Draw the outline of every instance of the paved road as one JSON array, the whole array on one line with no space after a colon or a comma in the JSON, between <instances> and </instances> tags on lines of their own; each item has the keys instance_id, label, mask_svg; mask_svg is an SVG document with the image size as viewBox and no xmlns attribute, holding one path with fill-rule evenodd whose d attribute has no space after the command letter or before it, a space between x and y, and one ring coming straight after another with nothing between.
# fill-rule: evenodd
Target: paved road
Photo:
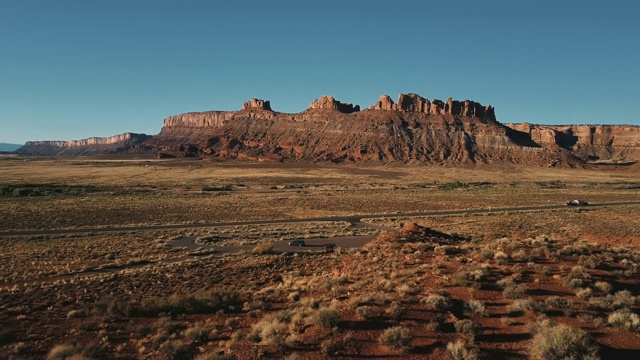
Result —
<instances>
[{"instance_id":1,"label":"paved road","mask_svg":"<svg viewBox=\"0 0 640 360\"><path fill-rule=\"evenodd\" d=\"M509 211L541 211L545 210L567 208L565 205L543 205L542 206L516 207L492 208L435 211L392 213L368 214L359 214L343 216L335 216L304 218L286 219L255 220L232 222L198 223L192 224L157 225L86 228L12 231L4 231L0 232L0 236L22 236L41 235L74 234L91 232L95 233L116 232L148 231L215 227L226 226L254 225L288 223L296 223L320 221L345 221L355 225L362 224L361 220L367 218L397 217L412 216L435 216L465 214L495 213ZM631 205L640 205L640 201L632 202L617 202L594 204L589 204L586 208Z\"/></svg>"}]
</instances>

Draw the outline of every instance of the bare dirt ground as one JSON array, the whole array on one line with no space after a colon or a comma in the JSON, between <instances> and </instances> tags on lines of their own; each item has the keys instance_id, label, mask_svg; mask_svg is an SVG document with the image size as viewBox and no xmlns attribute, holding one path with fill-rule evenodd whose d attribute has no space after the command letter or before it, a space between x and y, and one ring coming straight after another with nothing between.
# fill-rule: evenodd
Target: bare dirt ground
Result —
<instances>
[{"instance_id":1,"label":"bare dirt ground","mask_svg":"<svg viewBox=\"0 0 640 360\"><path fill-rule=\"evenodd\" d=\"M0 357L5 358L177 358L223 359L274 358L304 359L337 358L552 358L547 345L561 341L584 358L627 358L640 356L639 283L640 205L543 208L579 198L593 203L640 202L640 174L637 169L609 167L581 170L481 166L473 168L291 164L214 163L190 160L36 159L4 158L0 160L0 232L24 232L15 236L1 236L0 303ZM351 228L340 220L216 227L195 227L205 223L354 216L370 224L396 229L414 222L423 226L383 235L361 248L340 249L330 255L320 252L280 253L275 245L299 237L312 243L350 235ZM417 212L497 208L526 206L536 211L469 212L424 216ZM246 246L238 252L206 251L208 245ZM146 225L183 224L177 229L142 229ZM201 247L179 246L180 239L199 240ZM130 230L104 232L83 230L133 226ZM84 229L70 234L45 233L55 229ZM388 214L367 220L366 214Z\"/></svg>"}]
</instances>

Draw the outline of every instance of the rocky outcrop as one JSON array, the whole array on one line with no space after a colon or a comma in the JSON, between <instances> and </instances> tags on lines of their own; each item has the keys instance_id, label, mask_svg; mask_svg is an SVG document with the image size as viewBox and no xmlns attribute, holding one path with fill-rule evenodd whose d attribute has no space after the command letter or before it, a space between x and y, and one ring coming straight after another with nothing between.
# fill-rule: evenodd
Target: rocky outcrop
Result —
<instances>
[{"instance_id":1,"label":"rocky outcrop","mask_svg":"<svg viewBox=\"0 0 640 360\"><path fill-rule=\"evenodd\" d=\"M424 98L419 95L412 93L407 94L400 94L397 102L394 107L396 111L397 110L411 112L422 112L426 113L430 107L430 103L428 99Z\"/></svg>"},{"instance_id":2,"label":"rocky outcrop","mask_svg":"<svg viewBox=\"0 0 640 360\"><path fill-rule=\"evenodd\" d=\"M164 121L164 128L185 127L193 128L214 127L219 127L226 121L230 120L237 112L235 111L211 111L207 112L192 112L168 117Z\"/></svg>"},{"instance_id":3,"label":"rocky outcrop","mask_svg":"<svg viewBox=\"0 0 640 360\"><path fill-rule=\"evenodd\" d=\"M308 110L325 109L332 109L347 114L355 112L360 111L359 105L355 105L355 106L350 103L343 103L339 101L335 100L333 96L323 96L319 99L316 99L309 104Z\"/></svg>"},{"instance_id":4,"label":"rocky outcrop","mask_svg":"<svg viewBox=\"0 0 640 360\"><path fill-rule=\"evenodd\" d=\"M266 110L271 111L270 101L267 101L260 99L253 98L249 101L244 102L242 109L244 110L247 109L255 109Z\"/></svg>"},{"instance_id":5,"label":"rocky outcrop","mask_svg":"<svg viewBox=\"0 0 640 360\"><path fill-rule=\"evenodd\" d=\"M378 101L373 105L366 109L371 110L390 110L408 112L417 112L429 114L440 115L444 114L468 117L474 117L488 121L496 122L494 108L490 105L484 106L476 102L468 100L458 101L448 98L446 102L436 99L432 101L414 93L399 94L397 103L394 103L388 95L382 95Z\"/></svg>"},{"instance_id":6,"label":"rocky outcrop","mask_svg":"<svg viewBox=\"0 0 640 360\"><path fill-rule=\"evenodd\" d=\"M565 149L570 151L578 157L586 161L599 161L603 160L614 161L640 161L640 126L624 125L539 125L527 123L505 124L510 128L527 136L534 142L545 148L554 149Z\"/></svg>"},{"instance_id":7,"label":"rocky outcrop","mask_svg":"<svg viewBox=\"0 0 640 360\"><path fill-rule=\"evenodd\" d=\"M15 151L17 154L34 155L63 155L67 156L90 155L117 153L124 153L140 145L152 137L148 135L132 133L125 133L109 137L93 137L81 140L59 141L30 141Z\"/></svg>"},{"instance_id":8,"label":"rocky outcrop","mask_svg":"<svg viewBox=\"0 0 640 360\"><path fill-rule=\"evenodd\" d=\"M370 110L394 110L394 103L390 96L386 95L381 95L379 99L376 103L376 104L368 108Z\"/></svg>"}]
</instances>

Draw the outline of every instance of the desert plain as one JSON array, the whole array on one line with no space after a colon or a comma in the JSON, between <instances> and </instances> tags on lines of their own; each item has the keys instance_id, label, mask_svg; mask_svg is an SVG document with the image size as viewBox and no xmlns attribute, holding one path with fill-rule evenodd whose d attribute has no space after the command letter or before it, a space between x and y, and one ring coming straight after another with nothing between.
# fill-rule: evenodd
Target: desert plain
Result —
<instances>
[{"instance_id":1,"label":"desert plain","mask_svg":"<svg viewBox=\"0 0 640 360\"><path fill-rule=\"evenodd\" d=\"M554 168L488 164L462 167L430 165L373 165L149 159L130 156L60 158L3 156L0 162L0 358L15 359L282 359L356 359L365 358L416 359L637 358L640 354L639 281L640 235L640 167L593 164L586 168ZM564 206L565 200L587 200L587 206ZM305 240L305 246L289 246L292 240ZM325 252L327 242L336 245L333 252Z\"/></svg>"}]
</instances>

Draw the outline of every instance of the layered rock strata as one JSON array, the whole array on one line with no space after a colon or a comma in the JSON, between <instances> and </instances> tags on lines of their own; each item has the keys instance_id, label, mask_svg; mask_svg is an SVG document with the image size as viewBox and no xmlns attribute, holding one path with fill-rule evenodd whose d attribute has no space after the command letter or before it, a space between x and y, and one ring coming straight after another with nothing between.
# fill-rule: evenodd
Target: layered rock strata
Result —
<instances>
[{"instance_id":1,"label":"layered rock strata","mask_svg":"<svg viewBox=\"0 0 640 360\"><path fill-rule=\"evenodd\" d=\"M530 141L510 137L516 132L495 121L494 108L469 101L431 101L416 94L401 94L396 104L386 94L373 106L364 111L357 111L360 107L340 102L330 96L324 96L312 102L307 110L297 114L287 114L270 111L250 111L251 105L238 112L215 113L216 120L196 130L192 124L202 124L205 116L214 117L212 113L191 113L180 118L184 126L168 117L160 134L145 143L161 152L181 156L206 156L223 158L280 161L383 162L420 162L444 164L465 164L499 162L523 163L547 166L576 166L576 160L569 152L546 149Z\"/></svg>"},{"instance_id":2,"label":"layered rock strata","mask_svg":"<svg viewBox=\"0 0 640 360\"><path fill-rule=\"evenodd\" d=\"M81 140L59 141L30 141L15 151L17 154L34 155L62 155L69 156L90 155L114 153L124 153L140 145L152 137L148 135L132 133L125 133L109 137L93 137Z\"/></svg>"},{"instance_id":3,"label":"layered rock strata","mask_svg":"<svg viewBox=\"0 0 640 360\"><path fill-rule=\"evenodd\" d=\"M528 136L534 142L545 148L554 149L566 149L585 161L609 160L614 161L640 161L640 126L624 125L539 125L527 123L518 124L505 124L510 128Z\"/></svg>"}]
</instances>

